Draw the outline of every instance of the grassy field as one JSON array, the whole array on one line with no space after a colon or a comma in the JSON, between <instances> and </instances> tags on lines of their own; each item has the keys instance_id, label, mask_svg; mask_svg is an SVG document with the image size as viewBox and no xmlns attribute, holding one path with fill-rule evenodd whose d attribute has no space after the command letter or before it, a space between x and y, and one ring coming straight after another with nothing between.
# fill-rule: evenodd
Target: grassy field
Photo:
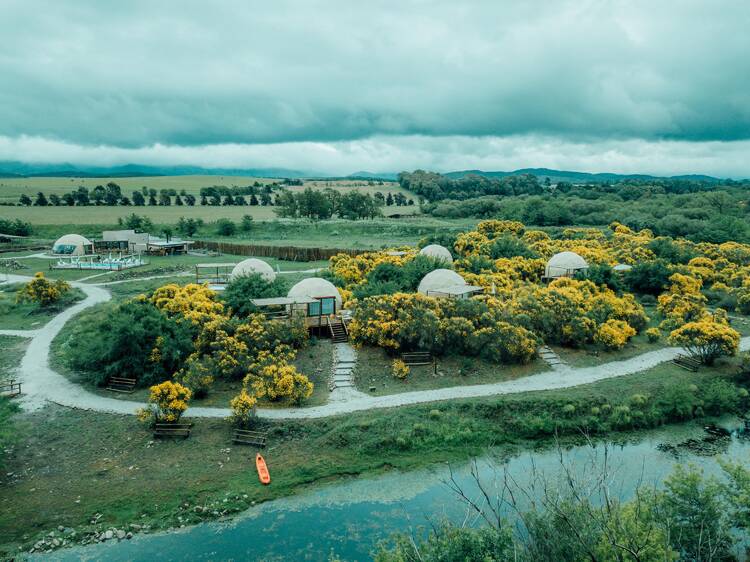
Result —
<instances>
[{"instance_id":1,"label":"grassy field","mask_svg":"<svg viewBox=\"0 0 750 562\"><path fill-rule=\"evenodd\" d=\"M692 374L666 364L643 373L576 388L466 401L456 401L359 413L331 419L263 424L270 432L270 446L264 451L274 478L272 486L260 486L250 462L255 450L231 445L231 426L224 420L198 419L189 440L154 442L151 435L135 418L76 411L50 406L39 412L16 415L18 444L10 450L0 481L0 555L9 555L60 525L77 529L80 534L96 529L137 523L157 530L238 513L255 503L295 493L317 482L387 470L405 470L441 461L462 460L482 453L488 446L500 447L507 452L538 445L556 433L563 438L579 435L582 428L607 432L611 439L619 435L598 425L604 414L594 413L592 407L607 404L613 412L637 393L649 397L645 408L657 409L637 427L648 427L670 420L672 393L696 384L698 397L707 397L714 379L727 379L737 367L723 362L719 367Z\"/></svg>"},{"instance_id":2,"label":"grassy field","mask_svg":"<svg viewBox=\"0 0 750 562\"><path fill-rule=\"evenodd\" d=\"M504 365L489 363L478 358L458 357L442 357L437 359L437 373L432 365L410 367L410 375L403 381L394 378L391 373L394 358L388 356L383 349L366 346L357 349L358 358L355 370L355 384L358 390L374 395L382 395L447 387L500 382L534 374L548 369L545 363L537 360L527 365Z\"/></svg>"},{"instance_id":3,"label":"grassy field","mask_svg":"<svg viewBox=\"0 0 750 562\"><path fill-rule=\"evenodd\" d=\"M4 381L12 378L29 343L27 339L10 336L0 335L0 349L2 349L2 353L0 353L0 381Z\"/></svg>"},{"instance_id":4,"label":"grassy field","mask_svg":"<svg viewBox=\"0 0 750 562\"><path fill-rule=\"evenodd\" d=\"M22 193L33 197L40 190L48 196L52 194L62 195L83 186L91 191L94 187L112 182L120 186L124 195L129 196L135 190L141 190L144 186L150 189L175 189L178 193L184 189L187 193L198 195L202 187L239 187L253 185L256 181L264 185L282 181L278 179L239 176L199 175L179 176L122 177L84 178L54 177L0 178L0 202L5 201L17 202ZM309 187L316 189L330 188L345 191L355 190L369 193L389 191L393 193L400 192L411 196L410 192L404 190L395 182L384 182L383 185L361 180L339 179L341 180L304 180L303 186L289 186L289 190L299 190Z\"/></svg>"},{"instance_id":5,"label":"grassy field","mask_svg":"<svg viewBox=\"0 0 750 562\"><path fill-rule=\"evenodd\" d=\"M86 296L80 289L73 289L62 298L58 303L45 307L41 307L35 303L21 302L16 302L16 292L23 285L19 284L2 284L0 288L0 328L7 329L27 330L39 328L45 324L64 309L81 300Z\"/></svg>"},{"instance_id":6,"label":"grassy field","mask_svg":"<svg viewBox=\"0 0 750 562\"><path fill-rule=\"evenodd\" d=\"M426 236L442 233L459 233L476 225L477 219L438 219L425 217L402 219L385 218L357 221L337 220L321 221L277 219L256 223L250 232L240 232L230 237L219 236L215 224L209 222L190 238L196 240L209 240L264 245L335 248L379 249L392 246L413 245ZM33 239L44 245L49 245L60 236L70 233L77 233L92 239L101 238L103 230L123 228L113 223L88 224L84 222L74 223L69 216L68 222L57 224L34 224ZM159 235L165 224L157 223L152 230L152 234ZM173 228L179 217L185 215L175 214L167 224ZM4 216L3 207L0 207L0 216ZM1 257L12 255L5 253Z\"/></svg>"},{"instance_id":7,"label":"grassy field","mask_svg":"<svg viewBox=\"0 0 750 562\"><path fill-rule=\"evenodd\" d=\"M156 224L173 224L179 217L200 218L207 222L213 222L220 218L226 218L237 221L245 215L250 215L257 221L271 220L277 217L272 206L241 206L217 207L197 205L193 207L172 205L135 207L127 206L88 206L84 209L64 206L31 207L11 206L0 206L0 217L11 219L19 218L37 225L95 224L99 225L116 224L118 218L123 218L134 212L148 217ZM48 197L52 194L62 195L83 186L91 190L96 186L113 181L121 186L124 195L131 197L133 191L146 187L156 189L174 189L198 196L201 188L215 186L231 187L252 185L256 181L265 184L271 183L275 180L257 178L218 176L165 176L161 177L115 178L0 178L0 203L17 203L21 195L25 194L33 199L40 190ZM289 186L289 191L300 191L309 187L317 190L329 188L342 192L355 191L372 194L378 191L391 194L401 193L416 201L416 196L400 187L396 182L379 185L361 181L345 180L322 180L318 181L307 181L301 186ZM385 216L407 213L419 213L418 205L406 207L385 206L381 209Z\"/></svg>"}]
</instances>

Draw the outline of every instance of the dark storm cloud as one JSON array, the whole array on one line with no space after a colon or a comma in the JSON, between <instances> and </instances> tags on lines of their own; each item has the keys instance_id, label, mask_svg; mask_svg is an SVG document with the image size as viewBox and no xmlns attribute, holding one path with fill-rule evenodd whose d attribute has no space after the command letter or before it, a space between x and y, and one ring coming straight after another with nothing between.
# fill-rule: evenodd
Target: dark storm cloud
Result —
<instances>
[{"instance_id":1,"label":"dark storm cloud","mask_svg":"<svg viewBox=\"0 0 750 562\"><path fill-rule=\"evenodd\" d=\"M577 143L627 139L693 141L750 139L750 4L745 0L709 1L429 2L197 2L5 1L0 18L0 134L12 140L24 135L82 145L100 144L134 148L160 143L186 145L304 141L345 141L383 135L528 137L554 137Z\"/></svg>"}]
</instances>

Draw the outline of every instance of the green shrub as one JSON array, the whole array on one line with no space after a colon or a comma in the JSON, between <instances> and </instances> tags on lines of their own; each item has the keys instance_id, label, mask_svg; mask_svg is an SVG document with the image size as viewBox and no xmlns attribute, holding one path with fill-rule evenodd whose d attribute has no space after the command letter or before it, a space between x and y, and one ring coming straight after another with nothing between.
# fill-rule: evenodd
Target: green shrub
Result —
<instances>
[{"instance_id":1,"label":"green shrub","mask_svg":"<svg viewBox=\"0 0 750 562\"><path fill-rule=\"evenodd\" d=\"M102 310L95 316L90 316L78 323L63 348L67 365L80 372L88 380L97 385L104 385L110 377L121 377L136 378L141 386L163 382L177 372L193 349L192 334L185 324L178 323L144 300L131 300L119 305Z\"/></svg>"},{"instance_id":2,"label":"green shrub","mask_svg":"<svg viewBox=\"0 0 750 562\"><path fill-rule=\"evenodd\" d=\"M230 282L222 293L220 297L232 311L234 316L245 317L257 311L257 307L250 303L251 299L285 296L288 291L288 282L279 276L272 281L267 281L259 274L251 274L237 277Z\"/></svg>"}]
</instances>

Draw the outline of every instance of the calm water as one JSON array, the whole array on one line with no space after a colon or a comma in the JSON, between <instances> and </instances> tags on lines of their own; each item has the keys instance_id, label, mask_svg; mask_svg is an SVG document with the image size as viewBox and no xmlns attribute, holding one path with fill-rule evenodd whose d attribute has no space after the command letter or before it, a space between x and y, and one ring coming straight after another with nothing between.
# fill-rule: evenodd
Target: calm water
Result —
<instances>
[{"instance_id":1,"label":"calm water","mask_svg":"<svg viewBox=\"0 0 750 562\"><path fill-rule=\"evenodd\" d=\"M432 469L345 481L312 490L302 495L266 503L252 509L229 523L207 523L173 533L139 536L130 541L77 548L56 553L44 560L166 561L175 560L327 560L332 551L347 561L369 561L372 547L395 531L416 531L431 521L447 518L463 522L467 517L466 509L444 483L450 472L446 464ZM657 449L659 443L678 443L690 437L701 438L706 434L697 425L646 433L635 442L567 448L563 454L564 462L582 477L594 473L592 464L600 466L606 461L612 472L615 491L628 498L639 481L645 484L656 484L669 474L675 464L693 463L704 468L706 473L720 472L715 458L684 453L678 458ZM558 477L561 470L559 451L551 449L546 451L525 453L508 459L483 458L477 464L483 482L492 485L506 474L513 477L520 485L528 483L534 471L542 472L550 478ZM750 440L735 435L720 452L724 456L750 463ZM476 493L468 463L452 465L454 478L471 492Z\"/></svg>"}]
</instances>

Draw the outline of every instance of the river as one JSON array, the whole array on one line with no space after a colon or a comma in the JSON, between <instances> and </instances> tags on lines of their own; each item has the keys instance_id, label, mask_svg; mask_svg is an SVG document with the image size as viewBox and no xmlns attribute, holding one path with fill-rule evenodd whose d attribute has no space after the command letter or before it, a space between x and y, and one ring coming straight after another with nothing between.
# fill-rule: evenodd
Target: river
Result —
<instances>
[{"instance_id":1,"label":"river","mask_svg":"<svg viewBox=\"0 0 750 562\"><path fill-rule=\"evenodd\" d=\"M229 522L210 522L173 532L138 536L129 541L63 550L39 559L67 561L80 560L125 561L242 560L299 560L326 561L333 552L346 561L369 561L372 548L395 531L418 531L433 521L447 518L460 522L467 518L467 510L445 483L450 474L448 464L406 473L394 472L373 477L350 479L312 489L300 495L268 502L253 508ZM556 479L561 473L560 452L565 464L581 477L594 473L606 462L613 476L614 492L627 499L638 484L657 486L676 464L694 463L708 474L720 472L714 453L746 463L750 460L750 443L737 420L725 420L721 425L734 430L731 438L709 444L712 451L699 453L681 448L679 454L659 448L660 443L677 444L691 438L701 440L707 435L700 426L689 424L645 432L626 442L610 442L526 452L513 456L499 453L478 460L476 464L482 481L492 486L507 473L522 486L529 484L535 470ZM472 494L478 493L471 475L471 463L458 463L450 467L456 480Z\"/></svg>"}]
</instances>

